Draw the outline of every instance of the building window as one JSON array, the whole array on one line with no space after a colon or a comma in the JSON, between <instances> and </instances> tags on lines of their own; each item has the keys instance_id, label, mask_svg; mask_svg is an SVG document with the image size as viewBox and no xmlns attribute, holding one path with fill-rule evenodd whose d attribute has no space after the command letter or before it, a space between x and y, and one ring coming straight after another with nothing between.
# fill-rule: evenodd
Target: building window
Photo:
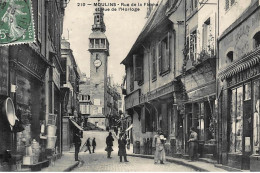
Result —
<instances>
[{"instance_id":1,"label":"building window","mask_svg":"<svg viewBox=\"0 0 260 173\"><path fill-rule=\"evenodd\" d=\"M94 105L98 106L102 103L100 103L100 99L94 99Z\"/></svg>"},{"instance_id":2,"label":"building window","mask_svg":"<svg viewBox=\"0 0 260 173\"><path fill-rule=\"evenodd\" d=\"M152 80L156 80L157 76L157 60L156 51L155 47L152 47L151 53L152 61Z\"/></svg>"},{"instance_id":3,"label":"building window","mask_svg":"<svg viewBox=\"0 0 260 173\"><path fill-rule=\"evenodd\" d=\"M212 34L212 27L210 22L210 18L208 18L204 23L202 29L202 46L203 52L204 50L206 54L207 52L207 54L211 55L215 52L212 52L214 47L214 38Z\"/></svg>"},{"instance_id":4,"label":"building window","mask_svg":"<svg viewBox=\"0 0 260 173\"><path fill-rule=\"evenodd\" d=\"M260 31L256 33L253 38L254 40L254 46L255 48L260 46Z\"/></svg>"},{"instance_id":5,"label":"building window","mask_svg":"<svg viewBox=\"0 0 260 173\"><path fill-rule=\"evenodd\" d=\"M226 0L225 5L225 9L228 10L235 2L235 0Z\"/></svg>"},{"instance_id":6,"label":"building window","mask_svg":"<svg viewBox=\"0 0 260 173\"><path fill-rule=\"evenodd\" d=\"M232 63L233 61L233 51L231 51L227 53L227 63Z\"/></svg>"},{"instance_id":7,"label":"building window","mask_svg":"<svg viewBox=\"0 0 260 173\"><path fill-rule=\"evenodd\" d=\"M198 4L198 0L190 0L190 8L191 12L197 9Z\"/></svg>"},{"instance_id":8,"label":"building window","mask_svg":"<svg viewBox=\"0 0 260 173\"><path fill-rule=\"evenodd\" d=\"M171 49L170 42L170 34L169 32L167 36L163 38L161 42L159 42L158 47L158 58L159 70L159 74L162 74L169 71L170 69L170 47Z\"/></svg>"},{"instance_id":9,"label":"building window","mask_svg":"<svg viewBox=\"0 0 260 173\"><path fill-rule=\"evenodd\" d=\"M134 81L138 81L138 84L141 84L143 82L143 78L144 72L143 74L144 62L143 55L141 54L134 54L133 56L133 60L134 76Z\"/></svg>"},{"instance_id":10,"label":"building window","mask_svg":"<svg viewBox=\"0 0 260 173\"><path fill-rule=\"evenodd\" d=\"M101 114L103 113L102 107L98 107L98 113Z\"/></svg>"},{"instance_id":11,"label":"building window","mask_svg":"<svg viewBox=\"0 0 260 173\"><path fill-rule=\"evenodd\" d=\"M86 104L80 104L80 110L81 114L90 114L90 105Z\"/></svg>"},{"instance_id":12,"label":"building window","mask_svg":"<svg viewBox=\"0 0 260 173\"><path fill-rule=\"evenodd\" d=\"M230 134L230 153L242 153L242 148L243 130L243 86L241 86L237 88L232 90L231 93L231 102L230 106L231 106L230 110L231 120L230 118L231 123Z\"/></svg>"},{"instance_id":13,"label":"building window","mask_svg":"<svg viewBox=\"0 0 260 173\"><path fill-rule=\"evenodd\" d=\"M193 60L191 61L196 61L197 59L197 32L196 30L192 32L189 37L190 41L189 39L189 47L190 45L189 51L189 55L190 55L189 59Z\"/></svg>"}]
</instances>

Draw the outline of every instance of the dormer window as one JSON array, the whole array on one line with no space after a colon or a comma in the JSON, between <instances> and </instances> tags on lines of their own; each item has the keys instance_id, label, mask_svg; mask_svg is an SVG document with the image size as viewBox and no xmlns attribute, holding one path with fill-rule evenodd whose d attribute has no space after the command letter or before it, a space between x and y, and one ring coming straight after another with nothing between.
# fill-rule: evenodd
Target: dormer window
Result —
<instances>
[{"instance_id":1,"label":"dormer window","mask_svg":"<svg viewBox=\"0 0 260 173\"><path fill-rule=\"evenodd\" d=\"M254 40L254 48L259 47L260 45L260 31L256 33L253 38Z\"/></svg>"},{"instance_id":2,"label":"dormer window","mask_svg":"<svg viewBox=\"0 0 260 173\"><path fill-rule=\"evenodd\" d=\"M228 63L232 63L233 61L233 51L231 51L227 53L227 61Z\"/></svg>"}]
</instances>

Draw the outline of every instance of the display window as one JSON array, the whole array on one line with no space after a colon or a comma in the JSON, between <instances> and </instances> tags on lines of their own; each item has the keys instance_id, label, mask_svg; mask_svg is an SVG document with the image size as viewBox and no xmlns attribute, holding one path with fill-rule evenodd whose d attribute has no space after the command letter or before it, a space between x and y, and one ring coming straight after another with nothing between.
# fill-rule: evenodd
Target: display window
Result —
<instances>
[{"instance_id":1,"label":"display window","mask_svg":"<svg viewBox=\"0 0 260 173\"><path fill-rule=\"evenodd\" d=\"M240 87L233 89L232 88L231 97L231 107L230 112L231 118L231 122L230 141L230 150L228 150L232 153L242 153L242 146L243 128L243 86L240 86Z\"/></svg>"},{"instance_id":2,"label":"display window","mask_svg":"<svg viewBox=\"0 0 260 173\"><path fill-rule=\"evenodd\" d=\"M200 140L204 140L204 136L205 130L204 126L205 126L204 118L204 114L205 110L204 107L204 103L202 102L203 103L199 103L199 138Z\"/></svg>"},{"instance_id":3,"label":"display window","mask_svg":"<svg viewBox=\"0 0 260 173\"><path fill-rule=\"evenodd\" d=\"M259 146L260 132L259 122L260 100L260 93L259 95L260 87L260 81L258 80L257 80L253 82L253 88L254 92L253 97L253 113L254 111L253 118L253 154L259 154L259 150L260 144Z\"/></svg>"}]
</instances>

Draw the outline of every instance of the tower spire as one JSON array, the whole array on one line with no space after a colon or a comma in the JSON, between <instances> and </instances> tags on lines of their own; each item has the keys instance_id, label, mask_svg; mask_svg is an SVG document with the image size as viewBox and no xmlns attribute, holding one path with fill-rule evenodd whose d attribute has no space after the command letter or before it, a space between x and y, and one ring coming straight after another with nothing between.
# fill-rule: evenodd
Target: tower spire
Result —
<instances>
[{"instance_id":1,"label":"tower spire","mask_svg":"<svg viewBox=\"0 0 260 173\"><path fill-rule=\"evenodd\" d=\"M103 9L100 5L100 0L98 0L98 6L95 10L94 15L93 13L94 17L94 24L92 26L92 31L99 31L104 32L106 31L106 27L104 21L104 14Z\"/></svg>"}]
</instances>

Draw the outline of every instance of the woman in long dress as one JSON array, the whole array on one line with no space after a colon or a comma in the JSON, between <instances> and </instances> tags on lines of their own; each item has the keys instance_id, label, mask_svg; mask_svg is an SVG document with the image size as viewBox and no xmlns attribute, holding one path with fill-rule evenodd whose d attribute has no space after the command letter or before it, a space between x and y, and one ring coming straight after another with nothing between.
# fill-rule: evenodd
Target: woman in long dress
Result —
<instances>
[{"instance_id":1,"label":"woman in long dress","mask_svg":"<svg viewBox=\"0 0 260 173\"><path fill-rule=\"evenodd\" d=\"M166 139L163 134L160 130L158 130L156 135L154 137L153 142L153 146L155 146L156 151L155 149L154 162L155 164L159 162L157 161L160 161L160 164L164 164L165 160L166 162L165 151L164 144L166 140Z\"/></svg>"}]
</instances>

